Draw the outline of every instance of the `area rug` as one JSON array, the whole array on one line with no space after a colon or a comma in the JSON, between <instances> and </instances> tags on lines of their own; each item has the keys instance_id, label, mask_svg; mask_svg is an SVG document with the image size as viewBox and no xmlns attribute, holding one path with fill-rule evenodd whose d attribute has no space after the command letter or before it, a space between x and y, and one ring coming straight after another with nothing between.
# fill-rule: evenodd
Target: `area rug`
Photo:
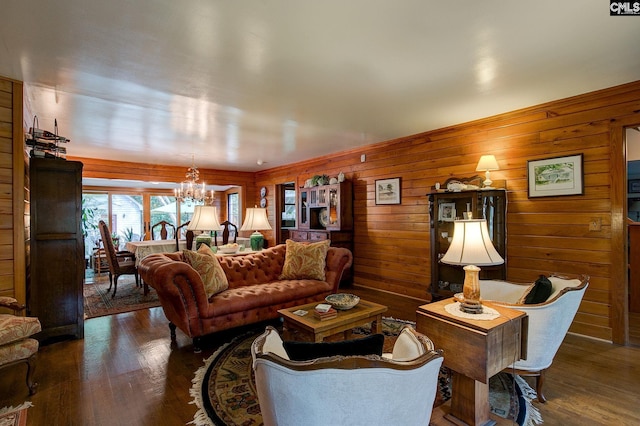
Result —
<instances>
[{"instance_id":1,"label":"area rug","mask_svg":"<svg viewBox=\"0 0 640 426\"><path fill-rule=\"evenodd\" d=\"M250 345L263 330L243 333L218 349L195 374L190 392L193 399L191 403L196 405L198 409L191 424L198 426L234 426L263 425L262 421L251 362ZM536 397L535 392L521 377L500 373L490 380L490 401L492 412L499 416L510 419L522 426L532 426L543 422L536 408L531 404L531 400ZM406 322L384 318L383 323L383 334L385 334L385 351L390 352L395 338ZM449 399L451 394L450 377L449 370L442 368L439 380L439 393L434 404L437 406ZM368 334L368 327L354 329L354 334Z\"/></svg>"},{"instance_id":2,"label":"area rug","mask_svg":"<svg viewBox=\"0 0 640 426\"><path fill-rule=\"evenodd\" d=\"M109 286L108 276L100 278L95 278L90 282L86 282L83 287L84 299L84 310L86 319L160 306L157 294L153 289L150 289L149 294L145 296L142 287L136 287L134 276L121 276L118 281L118 287L115 298L112 298L112 292L106 293Z\"/></svg>"},{"instance_id":3,"label":"area rug","mask_svg":"<svg viewBox=\"0 0 640 426\"><path fill-rule=\"evenodd\" d=\"M9 406L9 407L0 408L0 426L26 426L27 409L32 406L31 402L26 402L16 407Z\"/></svg>"}]
</instances>

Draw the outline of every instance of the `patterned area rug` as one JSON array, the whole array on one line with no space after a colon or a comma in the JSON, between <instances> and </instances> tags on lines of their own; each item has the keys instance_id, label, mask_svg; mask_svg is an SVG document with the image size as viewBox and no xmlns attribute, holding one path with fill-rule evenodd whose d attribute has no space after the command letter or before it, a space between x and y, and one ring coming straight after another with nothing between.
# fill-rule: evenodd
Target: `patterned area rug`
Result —
<instances>
[{"instance_id":1,"label":"patterned area rug","mask_svg":"<svg viewBox=\"0 0 640 426\"><path fill-rule=\"evenodd\" d=\"M208 426L263 425L262 421L251 363L250 345L263 330L256 330L237 337L217 350L196 373L190 391L198 410L192 423L198 426ZM519 425L533 425L542 423L537 410L530 404L536 393L517 375L515 382L512 376L501 373L490 380L490 401L492 410L496 415L514 420ZM389 352L397 335L406 322L392 319L383 319L383 334L385 334L385 352ZM442 369L439 380L439 393L434 404L437 406L449 399L451 394L450 375L447 369ZM354 328L354 334L368 334L369 327Z\"/></svg>"},{"instance_id":2,"label":"patterned area rug","mask_svg":"<svg viewBox=\"0 0 640 426\"><path fill-rule=\"evenodd\" d=\"M27 409L32 406L31 402L26 402L17 407L8 407L0 408L0 426L26 426Z\"/></svg>"},{"instance_id":3,"label":"patterned area rug","mask_svg":"<svg viewBox=\"0 0 640 426\"><path fill-rule=\"evenodd\" d=\"M134 277L126 275L119 278L118 283L118 287L115 298L112 298L112 292L106 293L109 286L108 276L104 274L100 277L93 277L90 281L88 278L83 287L84 299L84 310L86 319L160 306L156 292L152 288L147 296L143 295L143 287L136 287Z\"/></svg>"}]
</instances>

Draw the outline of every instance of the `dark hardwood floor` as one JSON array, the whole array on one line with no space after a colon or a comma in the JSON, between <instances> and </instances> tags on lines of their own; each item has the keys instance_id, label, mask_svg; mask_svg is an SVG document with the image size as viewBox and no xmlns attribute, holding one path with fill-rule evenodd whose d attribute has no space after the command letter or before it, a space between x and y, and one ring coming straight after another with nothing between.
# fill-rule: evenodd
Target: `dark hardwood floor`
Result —
<instances>
[{"instance_id":1,"label":"dark hardwood floor","mask_svg":"<svg viewBox=\"0 0 640 426\"><path fill-rule=\"evenodd\" d=\"M29 398L25 382L26 366L18 366L0 371L0 407L19 404L29 399L34 405L28 412L28 425L183 425L192 420L196 410L189 393L194 372L221 342L230 340L236 332L223 333L207 340L203 353L193 354L191 341L178 331L178 341L176 347L171 347L166 319L160 307L145 310L86 320L84 339L63 341L40 347L36 376L39 386L38 393ZM640 413L636 408L640 392L640 348L619 346L574 335L568 335L548 373L545 387L548 400L546 404L533 403L541 410L545 425L640 425ZM423 302L374 291L349 288L349 292L357 293L362 297L389 306L388 316L415 321L415 309Z\"/></svg>"}]
</instances>

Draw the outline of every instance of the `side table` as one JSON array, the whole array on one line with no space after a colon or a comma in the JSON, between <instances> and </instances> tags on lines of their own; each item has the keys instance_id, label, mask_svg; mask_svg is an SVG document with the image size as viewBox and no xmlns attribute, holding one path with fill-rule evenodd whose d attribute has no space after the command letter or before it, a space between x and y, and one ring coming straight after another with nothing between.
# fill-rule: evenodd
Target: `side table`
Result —
<instances>
[{"instance_id":1,"label":"side table","mask_svg":"<svg viewBox=\"0 0 640 426\"><path fill-rule=\"evenodd\" d=\"M452 387L451 409L446 418L456 424L479 425L492 425L496 423L490 418L489 393L489 378L496 374L517 360L526 358L528 318L524 312L485 303L500 314L498 318L491 320L479 320L463 318L449 313L445 310L445 306L455 302L451 298L418 307L416 329L430 338L437 349L443 349L444 361L443 365L454 371Z\"/></svg>"}]
</instances>

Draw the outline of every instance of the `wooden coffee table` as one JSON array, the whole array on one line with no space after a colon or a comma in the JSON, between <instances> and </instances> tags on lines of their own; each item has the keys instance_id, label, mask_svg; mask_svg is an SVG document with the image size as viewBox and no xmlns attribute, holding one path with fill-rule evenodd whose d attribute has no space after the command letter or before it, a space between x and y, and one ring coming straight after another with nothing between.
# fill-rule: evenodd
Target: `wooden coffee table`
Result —
<instances>
[{"instance_id":1,"label":"wooden coffee table","mask_svg":"<svg viewBox=\"0 0 640 426\"><path fill-rule=\"evenodd\" d=\"M354 308L344 311L339 310L336 318L322 321L314 317L313 312L315 306L323 302L316 302L277 311L283 316L284 340L300 340L316 342L321 342L327 337L340 333L344 333L344 338L347 339L351 337L351 332L352 328L372 322L372 332L381 333L382 325L382 314L387 311L388 307L361 299ZM306 315L300 316L293 313L293 311L302 310L309 312Z\"/></svg>"}]
</instances>

